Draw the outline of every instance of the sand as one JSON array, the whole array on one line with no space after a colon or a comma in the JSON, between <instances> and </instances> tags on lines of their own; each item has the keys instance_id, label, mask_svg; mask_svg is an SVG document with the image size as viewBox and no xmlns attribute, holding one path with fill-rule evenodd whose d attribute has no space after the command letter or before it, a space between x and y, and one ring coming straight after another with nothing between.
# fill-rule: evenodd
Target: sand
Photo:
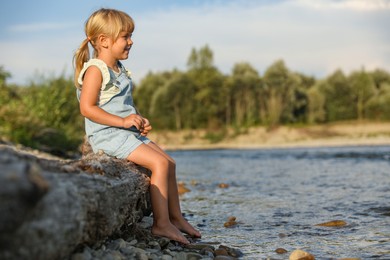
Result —
<instances>
[{"instance_id":1,"label":"sand","mask_svg":"<svg viewBox=\"0 0 390 260\"><path fill-rule=\"evenodd\" d=\"M345 146L368 145L390 145L390 122L344 122L339 123L301 127L297 126L281 126L270 129L263 127L253 127L246 130L237 135L231 128L225 138L217 142L213 142L206 138L207 130L158 131L154 130L149 134L149 138L156 142L165 149L170 150L193 149L217 149L232 148L236 149L265 148L311 147Z\"/></svg>"}]
</instances>

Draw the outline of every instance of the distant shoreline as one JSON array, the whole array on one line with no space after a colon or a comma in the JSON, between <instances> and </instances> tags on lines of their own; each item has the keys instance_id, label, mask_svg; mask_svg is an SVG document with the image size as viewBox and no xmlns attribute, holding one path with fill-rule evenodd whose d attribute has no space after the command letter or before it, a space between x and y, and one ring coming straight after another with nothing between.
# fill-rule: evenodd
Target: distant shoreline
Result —
<instances>
[{"instance_id":1,"label":"distant shoreline","mask_svg":"<svg viewBox=\"0 0 390 260\"><path fill-rule=\"evenodd\" d=\"M390 145L390 122L344 122L331 124L300 127L290 126L280 126L268 131L265 127L257 127L249 128L242 134L227 133L227 137L218 142L212 143L205 138L206 130L159 131L151 132L149 137L165 149L170 151L181 150L199 150L222 149L262 149L320 147L355 146L383 146Z\"/></svg>"},{"instance_id":2,"label":"distant shoreline","mask_svg":"<svg viewBox=\"0 0 390 260\"><path fill-rule=\"evenodd\" d=\"M357 140L357 141L353 143L347 142L343 142L341 141L336 143L330 142L325 141L320 143L291 143L284 145L253 145L249 146L231 145L225 145L221 144L215 145L181 145L177 146L165 145L160 145L167 151L188 151L195 150L193 151L200 150L226 150L230 149L235 150L248 150L265 149L263 150L270 149L282 149L305 148L319 148L324 147L322 148L340 147L369 146L390 146L390 141L386 142L381 141L375 142L370 141L366 142L367 141L361 141Z\"/></svg>"}]
</instances>

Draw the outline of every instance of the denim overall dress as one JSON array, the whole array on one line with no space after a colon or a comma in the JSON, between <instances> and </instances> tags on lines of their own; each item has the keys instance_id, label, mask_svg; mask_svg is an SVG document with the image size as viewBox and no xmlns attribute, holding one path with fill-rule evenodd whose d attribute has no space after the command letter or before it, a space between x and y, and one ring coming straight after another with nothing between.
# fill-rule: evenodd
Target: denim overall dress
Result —
<instances>
[{"instance_id":1,"label":"denim overall dress","mask_svg":"<svg viewBox=\"0 0 390 260\"><path fill-rule=\"evenodd\" d=\"M125 117L137 113L133 102L132 93L133 86L129 73L119 61L118 65L120 72L116 73L107 66L102 60L96 59L91 59L85 63L77 81L82 86L76 90L79 101L80 99L83 80L86 70L91 66L96 66L101 71L103 79L98 101L98 106L107 112L121 117ZM148 138L141 135L139 131L134 127L126 129L99 124L85 117L85 130L90 144L94 152L102 151L111 156L124 159L140 145L144 143L146 144L150 142Z\"/></svg>"}]
</instances>

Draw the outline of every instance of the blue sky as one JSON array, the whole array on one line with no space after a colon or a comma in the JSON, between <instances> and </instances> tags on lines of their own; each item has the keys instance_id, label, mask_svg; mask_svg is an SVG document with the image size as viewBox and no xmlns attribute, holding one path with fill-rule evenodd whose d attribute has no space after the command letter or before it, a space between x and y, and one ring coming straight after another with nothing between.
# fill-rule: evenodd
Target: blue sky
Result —
<instances>
[{"instance_id":1,"label":"blue sky","mask_svg":"<svg viewBox=\"0 0 390 260\"><path fill-rule=\"evenodd\" d=\"M262 74L275 60L283 59L289 69L320 78L326 76L340 68L347 73L353 70L382 68L390 72L390 0L218 0L184 0L180 1L162 0L143 1L127 0L70 0L64 1L42 0L15 0L0 2L0 66L11 73L10 83L25 84L41 76L72 75L72 55L85 36L83 30L84 23L90 13L99 8L104 7L120 9L130 14L135 19L136 29L133 35L134 44L130 57L124 64L131 70L135 80L140 80L149 71L164 71L176 68L184 70L192 47L199 48L207 44L213 50L215 65L224 73L228 74L236 62L248 62Z\"/></svg>"}]
</instances>

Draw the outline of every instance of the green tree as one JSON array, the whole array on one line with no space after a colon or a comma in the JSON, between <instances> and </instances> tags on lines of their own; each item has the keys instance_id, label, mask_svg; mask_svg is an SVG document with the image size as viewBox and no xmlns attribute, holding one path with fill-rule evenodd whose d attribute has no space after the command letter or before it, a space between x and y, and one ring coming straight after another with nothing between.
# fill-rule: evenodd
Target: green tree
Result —
<instances>
[{"instance_id":1,"label":"green tree","mask_svg":"<svg viewBox=\"0 0 390 260\"><path fill-rule=\"evenodd\" d=\"M361 120L365 118L366 107L368 100L375 95L376 89L375 84L371 76L363 70L357 72L353 72L348 79L351 85L352 97L354 99L356 108L357 115L357 119Z\"/></svg>"},{"instance_id":2,"label":"green tree","mask_svg":"<svg viewBox=\"0 0 390 260\"><path fill-rule=\"evenodd\" d=\"M325 101L326 121L331 122L341 120L349 120L356 119L356 106L350 104L354 104L354 96L352 92L351 86L347 78L341 70L337 70L325 79L319 86L321 91L325 97Z\"/></svg>"},{"instance_id":3,"label":"green tree","mask_svg":"<svg viewBox=\"0 0 390 260\"><path fill-rule=\"evenodd\" d=\"M377 69L372 72L368 73L372 79L373 83L375 87L375 94L366 102L365 116L370 119L379 120L390 120L390 108L389 104L390 100L390 74L384 70L380 69Z\"/></svg>"},{"instance_id":4,"label":"green tree","mask_svg":"<svg viewBox=\"0 0 390 260\"><path fill-rule=\"evenodd\" d=\"M308 101L307 114L307 123L311 124L318 123L323 123L325 120L325 97L321 91L319 87L320 83L316 83L315 85L308 89L307 94Z\"/></svg>"},{"instance_id":5,"label":"green tree","mask_svg":"<svg viewBox=\"0 0 390 260\"><path fill-rule=\"evenodd\" d=\"M193 48L187 62L187 67L188 65L189 70L202 70L206 69L215 68L214 65L213 53L211 49L210 49L208 45L206 45L198 50L194 48Z\"/></svg>"},{"instance_id":6,"label":"green tree","mask_svg":"<svg viewBox=\"0 0 390 260\"><path fill-rule=\"evenodd\" d=\"M25 108L37 118L41 125L40 129L33 133L33 138L36 146L38 146L42 149L51 149L60 152L76 149L81 142L84 134L83 120L79 111L79 104L76 97L76 89L71 78L66 78L63 76L47 79L40 83L32 83L32 85L26 88L20 89L21 97L21 102Z\"/></svg>"},{"instance_id":7,"label":"green tree","mask_svg":"<svg viewBox=\"0 0 390 260\"><path fill-rule=\"evenodd\" d=\"M190 80L194 82L195 89L193 113L194 117L194 121L198 129L204 127L212 129L218 128L224 125L225 119L225 102L220 94L223 90L224 77L213 64L213 53L207 45L197 51L193 49L189 58L188 63L189 70L187 71Z\"/></svg>"},{"instance_id":8,"label":"green tree","mask_svg":"<svg viewBox=\"0 0 390 260\"><path fill-rule=\"evenodd\" d=\"M176 72L172 76L156 93L153 98L153 117L161 119L166 123L161 127L179 130L186 128L191 128L196 126L192 113L194 104L193 97L195 94L195 88L193 82L186 73Z\"/></svg>"},{"instance_id":9,"label":"green tree","mask_svg":"<svg viewBox=\"0 0 390 260\"><path fill-rule=\"evenodd\" d=\"M377 69L370 73L370 74L377 89L381 89L382 85L387 84L385 85L390 84L390 73L382 69Z\"/></svg>"},{"instance_id":10,"label":"green tree","mask_svg":"<svg viewBox=\"0 0 390 260\"><path fill-rule=\"evenodd\" d=\"M153 111L157 111L160 109L153 103L154 97L161 87L162 88L171 77L172 73L171 72L155 73L150 72L141 80L140 84L135 86L134 95L134 101L137 108L142 115L152 120L151 124L158 124L153 114Z\"/></svg>"},{"instance_id":11,"label":"green tree","mask_svg":"<svg viewBox=\"0 0 390 260\"><path fill-rule=\"evenodd\" d=\"M7 71L5 70L3 66L0 66L0 87L5 87L6 85L6 80L11 77L11 74Z\"/></svg>"},{"instance_id":12,"label":"green tree","mask_svg":"<svg viewBox=\"0 0 390 260\"><path fill-rule=\"evenodd\" d=\"M294 89L294 94L293 109L292 114L293 112L293 122L305 123L308 121L309 113L309 91L311 87L315 85L316 81L314 77L310 77L300 73L295 73L295 74L297 78L298 82Z\"/></svg>"},{"instance_id":13,"label":"green tree","mask_svg":"<svg viewBox=\"0 0 390 260\"><path fill-rule=\"evenodd\" d=\"M257 71L248 63L238 63L234 65L231 76L227 78L226 89L226 95L225 100L227 101L226 106L226 114L227 122L234 122L235 127L252 126L259 122L260 107L258 100L260 95L261 83L262 85L261 79Z\"/></svg>"},{"instance_id":14,"label":"green tree","mask_svg":"<svg viewBox=\"0 0 390 260\"><path fill-rule=\"evenodd\" d=\"M367 118L377 120L390 120L390 82L388 83L382 82L380 88L377 92L377 94L367 101L366 108L366 114Z\"/></svg>"},{"instance_id":15,"label":"green tree","mask_svg":"<svg viewBox=\"0 0 390 260\"><path fill-rule=\"evenodd\" d=\"M263 77L264 85L262 93L262 103L265 113L265 121L270 127L281 123L287 123L294 122L294 112L295 92L299 82L299 77L295 74L289 71L282 60L279 60L272 64L266 71Z\"/></svg>"}]
</instances>

